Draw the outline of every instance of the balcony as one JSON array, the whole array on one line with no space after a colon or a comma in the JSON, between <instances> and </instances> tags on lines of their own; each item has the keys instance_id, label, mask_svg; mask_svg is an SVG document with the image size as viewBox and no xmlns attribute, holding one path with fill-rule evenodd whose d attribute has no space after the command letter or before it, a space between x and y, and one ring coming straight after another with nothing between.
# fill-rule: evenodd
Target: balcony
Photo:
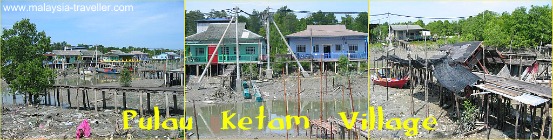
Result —
<instances>
[{"instance_id":1,"label":"balcony","mask_svg":"<svg viewBox=\"0 0 553 140\"><path fill-rule=\"evenodd\" d=\"M367 59L367 53L364 52L360 53L341 53L335 52L337 53L315 53L311 54L307 53L296 53L296 57L297 56L299 60L318 60L322 59L325 61L334 61L338 60L341 56L346 56L349 60L366 59Z\"/></svg>"}]
</instances>

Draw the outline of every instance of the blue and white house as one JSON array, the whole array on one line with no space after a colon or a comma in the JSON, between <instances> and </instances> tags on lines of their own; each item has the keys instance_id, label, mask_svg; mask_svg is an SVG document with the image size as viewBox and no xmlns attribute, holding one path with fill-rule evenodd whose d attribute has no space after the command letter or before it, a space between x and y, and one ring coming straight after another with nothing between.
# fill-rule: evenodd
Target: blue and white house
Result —
<instances>
[{"instance_id":1,"label":"blue and white house","mask_svg":"<svg viewBox=\"0 0 553 140\"><path fill-rule=\"evenodd\" d=\"M346 25L308 25L306 30L288 35L286 37L292 50L299 59L311 59L320 60L321 58L325 61L337 61L340 56L347 56L351 60L366 60L368 57L368 45L367 38L368 34L366 33L359 32L346 29Z\"/></svg>"},{"instance_id":2,"label":"blue and white house","mask_svg":"<svg viewBox=\"0 0 553 140\"><path fill-rule=\"evenodd\" d=\"M180 59L180 56L177 54L173 52L164 52L164 53L157 55L153 56L152 59L155 60L171 60Z\"/></svg>"}]
</instances>

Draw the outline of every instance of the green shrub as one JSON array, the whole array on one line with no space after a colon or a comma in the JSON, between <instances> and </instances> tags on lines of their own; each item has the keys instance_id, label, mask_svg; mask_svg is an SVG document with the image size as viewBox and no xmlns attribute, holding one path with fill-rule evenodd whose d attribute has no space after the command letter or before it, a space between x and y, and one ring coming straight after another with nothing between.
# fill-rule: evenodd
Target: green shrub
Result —
<instances>
[{"instance_id":1,"label":"green shrub","mask_svg":"<svg viewBox=\"0 0 553 140\"><path fill-rule=\"evenodd\" d=\"M131 72L126 68L124 68L121 73L119 82L122 87L129 87L131 86L132 78Z\"/></svg>"}]
</instances>

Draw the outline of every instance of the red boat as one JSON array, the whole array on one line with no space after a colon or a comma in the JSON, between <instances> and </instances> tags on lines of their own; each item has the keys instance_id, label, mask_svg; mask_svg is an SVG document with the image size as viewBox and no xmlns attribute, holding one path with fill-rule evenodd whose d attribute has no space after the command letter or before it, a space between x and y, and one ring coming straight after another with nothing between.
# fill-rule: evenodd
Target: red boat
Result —
<instances>
[{"instance_id":1,"label":"red boat","mask_svg":"<svg viewBox=\"0 0 553 140\"><path fill-rule=\"evenodd\" d=\"M394 78L373 78L372 80L374 84L380 85L386 87L400 88L404 88L403 87L409 80L409 78L407 77L405 77L400 79Z\"/></svg>"}]
</instances>

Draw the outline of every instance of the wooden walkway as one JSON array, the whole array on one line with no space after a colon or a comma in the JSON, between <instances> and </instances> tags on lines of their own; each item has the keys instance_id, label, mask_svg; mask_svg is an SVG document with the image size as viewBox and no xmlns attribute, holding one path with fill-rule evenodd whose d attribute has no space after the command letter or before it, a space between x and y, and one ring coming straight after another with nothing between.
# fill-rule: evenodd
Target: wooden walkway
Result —
<instances>
[{"instance_id":1,"label":"wooden walkway","mask_svg":"<svg viewBox=\"0 0 553 140\"><path fill-rule=\"evenodd\" d=\"M78 109L91 109L89 96L88 91L93 89L94 105L94 110L98 112L98 102L101 101L103 109L107 108L106 92L114 92L114 97L112 98L114 102L113 108L118 112L120 108L127 109L127 96L126 92L137 92L137 94L131 94L139 96L139 107L140 115L144 115L143 98L143 94L146 93L146 109L151 112L152 111L150 93L165 94L165 106L166 116L170 116L169 98L169 94L171 94L173 98L173 110L178 110L177 99L177 95L181 95L184 94L184 88L155 87L132 87L110 86L83 86L61 85L53 85L53 93L48 92L45 96L47 104L52 104L50 96L54 95L57 102L53 105L62 106L62 103L60 99L61 98L60 89L66 89L67 103L70 108L75 107ZM76 101L76 106L73 106L71 99L71 89L75 89L76 91L75 95L79 98L79 93L83 94L82 95L82 102ZM120 104L117 95L122 93L122 104ZM96 99L98 98L97 93L99 90L101 93L101 100Z\"/></svg>"},{"instance_id":2,"label":"wooden walkway","mask_svg":"<svg viewBox=\"0 0 553 140\"><path fill-rule=\"evenodd\" d=\"M368 132L364 130L361 129L361 119L356 120L355 128L349 129L346 128L344 122L341 120L334 118L329 118L329 119L322 121L320 119L310 120L310 130L311 136L313 133L313 129L316 129L317 135L320 131L321 134L320 134L322 138L327 138L334 139L336 135L339 135L339 139L346 139L346 133L348 139L359 139L360 135L366 139L370 138L369 137Z\"/></svg>"}]
</instances>

